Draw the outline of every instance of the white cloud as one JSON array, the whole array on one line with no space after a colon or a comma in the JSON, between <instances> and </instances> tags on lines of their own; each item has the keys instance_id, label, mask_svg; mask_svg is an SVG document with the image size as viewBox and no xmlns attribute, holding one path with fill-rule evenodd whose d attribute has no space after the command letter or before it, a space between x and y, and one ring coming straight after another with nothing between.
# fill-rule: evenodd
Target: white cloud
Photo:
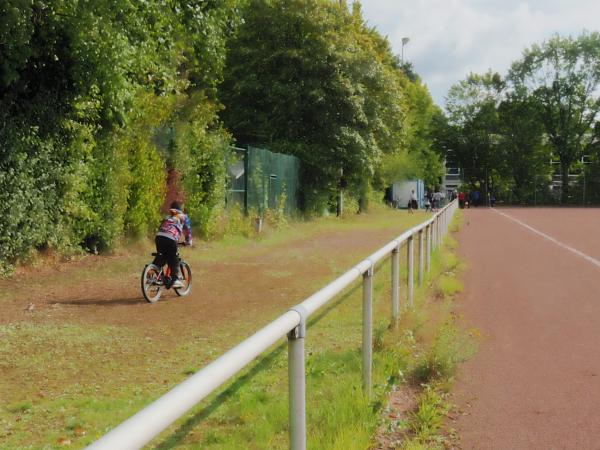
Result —
<instances>
[{"instance_id":1,"label":"white cloud","mask_svg":"<svg viewBox=\"0 0 600 450\"><path fill-rule=\"evenodd\" d=\"M600 14L600 2L596 0L543 0L539 1L497 0L415 0L411 2L388 0L361 0L363 13L369 24L388 36L395 52L400 55L402 37L409 37L410 41L404 48L404 59L412 62L415 68L429 87L436 102L443 106L443 99L451 85L462 79L470 72L485 72L490 68L504 75L512 62L520 58L522 51L533 43L543 41L555 33L577 35L584 30L597 31Z\"/></svg>"}]
</instances>

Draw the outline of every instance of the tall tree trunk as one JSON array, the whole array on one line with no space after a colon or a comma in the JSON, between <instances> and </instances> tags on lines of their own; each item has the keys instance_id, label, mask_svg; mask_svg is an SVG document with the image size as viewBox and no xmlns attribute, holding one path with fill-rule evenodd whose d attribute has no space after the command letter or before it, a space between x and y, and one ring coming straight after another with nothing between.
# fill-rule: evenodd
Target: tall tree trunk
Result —
<instances>
[{"instance_id":1,"label":"tall tree trunk","mask_svg":"<svg viewBox=\"0 0 600 450\"><path fill-rule=\"evenodd\" d=\"M362 180L360 185L359 200L359 207L358 212L359 214L364 213L366 213L368 209L368 199L369 185L368 181L364 180Z\"/></svg>"}]
</instances>

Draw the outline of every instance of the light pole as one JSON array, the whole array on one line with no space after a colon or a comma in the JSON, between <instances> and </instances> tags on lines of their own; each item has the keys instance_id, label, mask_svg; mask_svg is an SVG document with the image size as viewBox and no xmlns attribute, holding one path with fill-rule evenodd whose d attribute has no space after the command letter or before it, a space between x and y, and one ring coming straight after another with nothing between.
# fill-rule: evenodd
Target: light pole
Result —
<instances>
[{"instance_id":1,"label":"light pole","mask_svg":"<svg viewBox=\"0 0 600 450\"><path fill-rule=\"evenodd\" d=\"M408 43L410 39L407 37L403 37L401 41L402 45L401 50L401 62L403 66L404 64L404 55L403 57L404 50L404 46Z\"/></svg>"}]
</instances>

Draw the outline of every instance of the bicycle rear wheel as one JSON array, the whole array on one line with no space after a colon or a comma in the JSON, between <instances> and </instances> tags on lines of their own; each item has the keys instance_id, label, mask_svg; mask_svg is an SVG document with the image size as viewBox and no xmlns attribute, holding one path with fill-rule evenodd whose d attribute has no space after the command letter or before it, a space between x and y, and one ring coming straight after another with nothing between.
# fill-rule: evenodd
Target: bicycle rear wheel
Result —
<instances>
[{"instance_id":1,"label":"bicycle rear wheel","mask_svg":"<svg viewBox=\"0 0 600 450\"><path fill-rule=\"evenodd\" d=\"M175 291L178 296L184 296L188 295L191 291L192 285L192 274L190 266L184 261L181 261L180 266L180 278L185 287L179 288L174 288Z\"/></svg>"},{"instance_id":2,"label":"bicycle rear wheel","mask_svg":"<svg viewBox=\"0 0 600 450\"><path fill-rule=\"evenodd\" d=\"M146 300L151 303L158 301L162 293L163 284L162 282L161 269L153 264L147 264L142 272L141 285L143 295Z\"/></svg>"}]
</instances>

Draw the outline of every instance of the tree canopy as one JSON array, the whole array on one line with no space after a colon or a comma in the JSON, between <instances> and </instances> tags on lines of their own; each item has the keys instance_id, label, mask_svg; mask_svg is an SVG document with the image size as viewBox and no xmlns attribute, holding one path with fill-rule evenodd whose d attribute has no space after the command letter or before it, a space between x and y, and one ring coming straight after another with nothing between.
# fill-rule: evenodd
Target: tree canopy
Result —
<instances>
[{"instance_id":1,"label":"tree canopy","mask_svg":"<svg viewBox=\"0 0 600 450\"><path fill-rule=\"evenodd\" d=\"M600 127L598 122L600 107L600 33L584 33L577 38L555 36L540 45L535 45L525 50L522 59L512 65L508 78L512 84L516 95L530 97L537 107L539 119L544 126L546 136L553 153L559 158L563 179L568 179L568 173L573 163L584 155L597 150L600 136ZM562 191L563 202L569 197L569 183L564 183Z\"/></svg>"},{"instance_id":2,"label":"tree canopy","mask_svg":"<svg viewBox=\"0 0 600 450\"><path fill-rule=\"evenodd\" d=\"M307 209L318 208L336 191L341 177L347 182L349 189L363 195L367 185L381 174L382 162L388 157L411 148L419 155L435 161L435 155L427 153L427 130L434 107L428 92L418 81L412 83L403 72L386 39L365 24L359 4L355 3L351 11L344 5L326 0L251 0L245 11L243 24L230 44L226 75L221 97L225 106L222 118L240 144L263 144L274 150L297 155L303 163L303 196Z\"/></svg>"},{"instance_id":3,"label":"tree canopy","mask_svg":"<svg viewBox=\"0 0 600 450\"><path fill-rule=\"evenodd\" d=\"M517 202L551 201L554 197L563 204L586 198L586 172L592 172L592 167L581 167L582 157L587 157L586 163L597 163L599 150L600 68L600 35L596 33L584 33L576 38L555 36L548 40L524 50L522 58L514 62L505 78L491 71L482 75L472 74L451 88L446 105L448 128L441 132L464 171L467 185L487 188L490 183L495 182L494 190ZM587 199L594 199L593 190Z\"/></svg>"}]
</instances>

